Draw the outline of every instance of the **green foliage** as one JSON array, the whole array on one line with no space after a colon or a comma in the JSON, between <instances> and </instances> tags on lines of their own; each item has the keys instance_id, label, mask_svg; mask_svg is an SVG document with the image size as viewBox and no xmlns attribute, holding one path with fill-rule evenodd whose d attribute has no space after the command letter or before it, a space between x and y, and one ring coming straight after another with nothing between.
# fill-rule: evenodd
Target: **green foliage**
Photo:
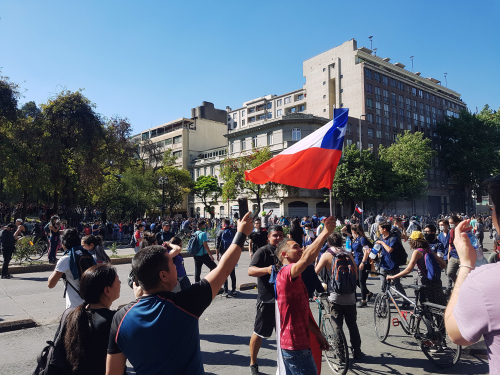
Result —
<instances>
[{"instance_id":1,"label":"green foliage","mask_svg":"<svg viewBox=\"0 0 500 375\"><path fill-rule=\"evenodd\" d=\"M116 242L113 242L111 246L108 248L111 252L112 253L111 257L117 257L117 253L118 245Z\"/></svg>"},{"instance_id":2,"label":"green foliage","mask_svg":"<svg viewBox=\"0 0 500 375\"><path fill-rule=\"evenodd\" d=\"M212 218L213 216L213 209L212 204L216 204L218 198L223 190L219 186L217 178L210 176L200 176L196 181L192 193L201 200L205 207L205 212L209 212Z\"/></svg>"},{"instance_id":3,"label":"green foliage","mask_svg":"<svg viewBox=\"0 0 500 375\"><path fill-rule=\"evenodd\" d=\"M449 170L452 176L463 186L473 190L477 190L481 186L482 182L493 174L500 172L500 156L499 152L500 138L500 114L492 110L486 105L477 116L462 110L458 118L448 118L437 125L437 132L441 140L441 147L440 156L443 163Z\"/></svg>"},{"instance_id":4,"label":"green foliage","mask_svg":"<svg viewBox=\"0 0 500 375\"><path fill-rule=\"evenodd\" d=\"M419 132L413 133L406 131L403 136L398 136L397 141L387 148L380 146L379 153L379 157L382 162L387 162L391 164L392 170L396 175L391 184L400 200L410 200L418 198L424 195L426 186L426 176L427 170L431 167L430 163L433 157L438 154L430 147L431 140L424 137L423 133Z\"/></svg>"}]
</instances>

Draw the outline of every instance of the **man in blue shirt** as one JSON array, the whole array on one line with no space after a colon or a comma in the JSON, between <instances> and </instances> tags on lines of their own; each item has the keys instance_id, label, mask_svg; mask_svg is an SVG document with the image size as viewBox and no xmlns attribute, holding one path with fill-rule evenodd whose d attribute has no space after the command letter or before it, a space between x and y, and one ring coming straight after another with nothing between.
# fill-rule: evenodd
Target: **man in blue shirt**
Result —
<instances>
[{"instance_id":1,"label":"man in blue shirt","mask_svg":"<svg viewBox=\"0 0 500 375\"><path fill-rule=\"evenodd\" d=\"M244 243L253 228L249 212L238 224L238 231L231 245L221 259L218 267L212 271L200 282L177 293L172 292L177 282L177 271L172 259L163 246L150 246L138 252L132 262L132 270L142 290L142 295L115 314L111 327L106 368L106 375L123 375L128 358L137 375L154 374L175 374L198 375L205 374L201 356L198 319L216 296L224 282L239 260Z\"/></svg>"},{"instance_id":2,"label":"man in blue shirt","mask_svg":"<svg viewBox=\"0 0 500 375\"><path fill-rule=\"evenodd\" d=\"M385 291L387 286L385 275L397 275L400 271L399 266L392 258L391 253L394 251L395 247L400 245L400 241L397 235L391 232L391 224L388 222L384 222L379 225L379 231L381 234L381 238L375 242L383 247L382 248L379 254L380 258L380 272L384 276L380 276L382 291ZM406 296L405 291L402 286L399 278L394 280L394 286L400 293ZM406 309L410 307L410 302L404 301L400 309Z\"/></svg>"},{"instance_id":3,"label":"man in blue shirt","mask_svg":"<svg viewBox=\"0 0 500 375\"><path fill-rule=\"evenodd\" d=\"M211 271L218 266L215 262L208 245L208 239L206 231L206 224L203 220L198 223L198 229L195 234L198 238L199 250L193 257L195 265L195 283L200 281L201 270L204 263Z\"/></svg>"}]
</instances>

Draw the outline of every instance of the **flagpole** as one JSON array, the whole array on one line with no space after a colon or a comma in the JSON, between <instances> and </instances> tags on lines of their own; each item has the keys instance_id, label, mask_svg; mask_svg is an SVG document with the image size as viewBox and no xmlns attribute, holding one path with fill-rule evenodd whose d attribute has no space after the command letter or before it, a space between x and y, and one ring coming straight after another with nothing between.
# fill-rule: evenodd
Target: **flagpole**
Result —
<instances>
[{"instance_id":1,"label":"flagpole","mask_svg":"<svg viewBox=\"0 0 500 375\"><path fill-rule=\"evenodd\" d=\"M330 211L330 216L333 216L332 201L332 191L333 190L329 189L329 195Z\"/></svg>"}]
</instances>

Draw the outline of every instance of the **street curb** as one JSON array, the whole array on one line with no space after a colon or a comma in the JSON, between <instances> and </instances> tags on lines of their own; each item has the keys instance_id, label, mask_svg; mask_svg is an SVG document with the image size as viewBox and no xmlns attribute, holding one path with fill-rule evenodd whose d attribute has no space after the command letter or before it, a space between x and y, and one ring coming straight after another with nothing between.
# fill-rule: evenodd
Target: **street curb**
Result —
<instances>
[{"instance_id":1,"label":"street curb","mask_svg":"<svg viewBox=\"0 0 500 375\"><path fill-rule=\"evenodd\" d=\"M237 286L237 289L241 291L250 290L254 289L258 286L257 285L256 283L245 283Z\"/></svg>"},{"instance_id":2,"label":"street curb","mask_svg":"<svg viewBox=\"0 0 500 375\"><path fill-rule=\"evenodd\" d=\"M20 320L3 322L0 322L0 333L8 332L13 331L24 329L37 327L38 326L36 322L34 320L30 319L24 319Z\"/></svg>"}]
</instances>

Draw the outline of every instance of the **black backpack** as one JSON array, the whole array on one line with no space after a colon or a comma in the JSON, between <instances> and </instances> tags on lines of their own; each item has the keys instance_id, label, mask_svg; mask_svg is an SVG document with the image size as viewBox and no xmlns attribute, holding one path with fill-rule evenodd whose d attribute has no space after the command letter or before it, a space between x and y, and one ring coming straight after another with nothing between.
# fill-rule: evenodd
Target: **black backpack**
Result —
<instances>
[{"instance_id":1,"label":"black backpack","mask_svg":"<svg viewBox=\"0 0 500 375\"><path fill-rule=\"evenodd\" d=\"M399 266L406 265L408 257L408 255L405 249L404 248L400 238L398 238L395 243L393 250L391 254L391 259Z\"/></svg>"},{"instance_id":2,"label":"black backpack","mask_svg":"<svg viewBox=\"0 0 500 375\"><path fill-rule=\"evenodd\" d=\"M63 330L62 328L66 319L70 312L74 310L73 308L69 308L62 315L59 326L57 330L53 341L47 341L47 347L46 345L37 357L37 366L32 375L41 375L62 374L66 373L71 374L65 355L63 338L62 336Z\"/></svg>"}]
</instances>

